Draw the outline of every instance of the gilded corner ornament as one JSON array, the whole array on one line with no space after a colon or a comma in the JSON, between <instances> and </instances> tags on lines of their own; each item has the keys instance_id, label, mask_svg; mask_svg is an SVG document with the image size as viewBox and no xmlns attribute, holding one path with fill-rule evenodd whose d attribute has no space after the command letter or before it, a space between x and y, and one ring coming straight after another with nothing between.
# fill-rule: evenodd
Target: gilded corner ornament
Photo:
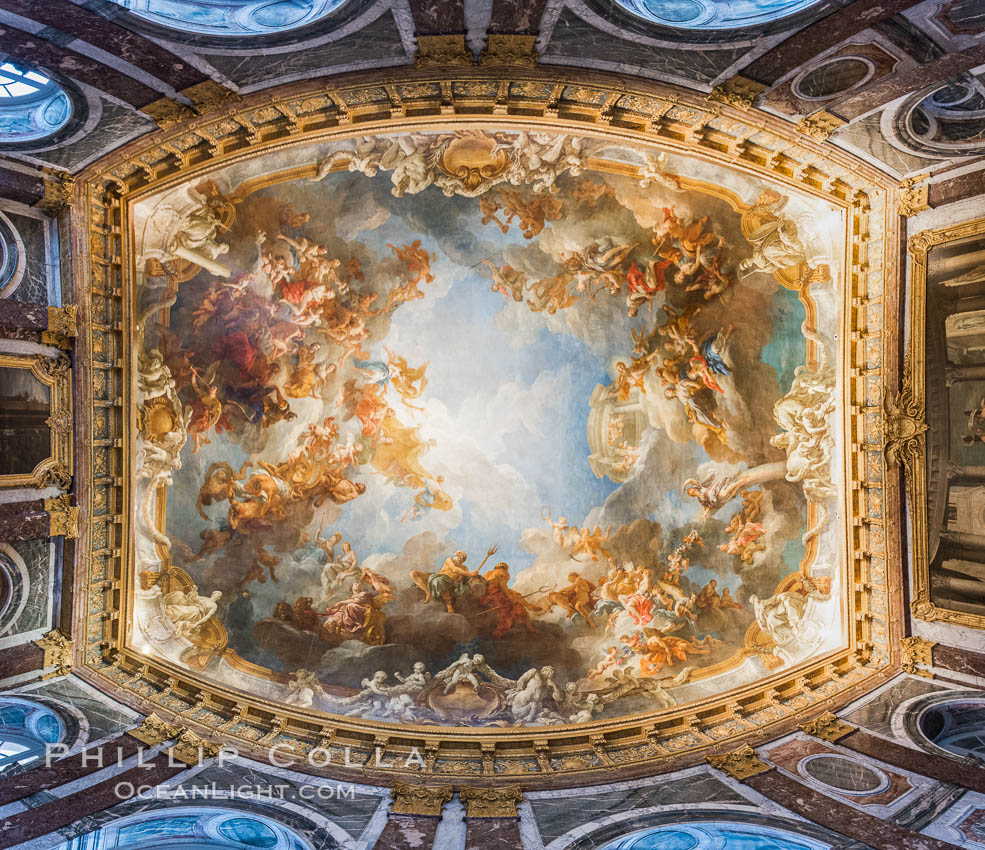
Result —
<instances>
[{"instance_id":1,"label":"gilded corner ornament","mask_svg":"<svg viewBox=\"0 0 985 850\"><path fill-rule=\"evenodd\" d=\"M507 786L499 788L485 788L465 787L459 788L459 795L466 808L466 818L518 818L517 804L522 800L522 790L517 786Z\"/></svg>"},{"instance_id":2,"label":"gilded corner ornament","mask_svg":"<svg viewBox=\"0 0 985 850\"><path fill-rule=\"evenodd\" d=\"M56 217L71 206L75 182L74 177L67 172L47 167L42 169L43 174L44 192L43 197L33 205L49 216Z\"/></svg>"},{"instance_id":3,"label":"gilded corner ornament","mask_svg":"<svg viewBox=\"0 0 985 850\"><path fill-rule=\"evenodd\" d=\"M181 728L165 722L156 713L152 713L143 719L140 726L128 732L131 737L149 746L156 746L178 737L181 732Z\"/></svg>"},{"instance_id":4,"label":"gilded corner ornament","mask_svg":"<svg viewBox=\"0 0 985 850\"><path fill-rule=\"evenodd\" d=\"M925 405L917 398L911 364L908 356L904 362L901 390L893 397L887 393L884 399L884 452L888 465L903 467L907 488L912 498L913 484L917 461L924 451L924 434L927 430Z\"/></svg>"},{"instance_id":5,"label":"gilded corner ornament","mask_svg":"<svg viewBox=\"0 0 985 850\"><path fill-rule=\"evenodd\" d=\"M536 36L528 35L496 34L490 33L488 37L487 46L480 56L479 65L496 66L516 66L533 67L537 64L538 58L535 46Z\"/></svg>"},{"instance_id":6,"label":"gilded corner ornament","mask_svg":"<svg viewBox=\"0 0 985 850\"><path fill-rule=\"evenodd\" d=\"M182 90L180 93L191 101L194 114L203 115L220 107L235 104L241 100L241 95L212 80L207 80Z\"/></svg>"},{"instance_id":7,"label":"gilded corner ornament","mask_svg":"<svg viewBox=\"0 0 985 850\"><path fill-rule=\"evenodd\" d=\"M49 533L51 537L62 536L69 538L74 538L78 536L78 524L79 508L71 505L71 496L64 494L57 497L45 500L44 507L49 515Z\"/></svg>"},{"instance_id":8,"label":"gilded corner ornament","mask_svg":"<svg viewBox=\"0 0 985 850\"><path fill-rule=\"evenodd\" d=\"M770 771L772 767L759 759L754 749L748 745L744 745L734 750L723 754L708 755L707 760L712 767L725 773L734 779L741 780Z\"/></svg>"},{"instance_id":9,"label":"gilded corner ornament","mask_svg":"<svg viewBox=\"0 0 985 850\"><path fill-rule=\"evenodd\" d=\"M45 651L43 663L45 669L55 668L54 671L44 676L44 678L66 675L71 671L73 641L57 629L53 629L34 642Z\"/></svg>"},{"instance_id":10,"label":"gilded corner ornament","mask_svg":"<svg viewBox=\"0 0 985 850\"><path fill-rule=\"evenodd\" d=\"M451 785L431 786L418 786L396 781L391 789L391 795L393 799L391 814L399 814L433 816L440 816L443 806L453 798L453 789Z\"/></svg>"},{"instance_id":11,"label":"gilded corner ornament","mask_svg":"<svg viewBox=\"0 0 985 850\"><path fill-rule=\"evenodd\" d=\"M797 130L819 142L824 142L840 127L844 125L845 121L825 111L821 111L802 119L797 125Z\"/></svg>"},{"instance_id":12,"label":"gilded corner ornament","mask_svg":"<svg viewBox=\"0 0 985 850\"><path fill-rule=\"evenodd\" d=\"M911 636L902 639L900 643L902 658L902 670L906 673L930 678L934 677L929 671L922 669L918 666L933 667L932 650L936 643L916 636Z\"/></svg>"},{"instance_id":13,"label":"gilded corner ornament","mask_svg":"<svg viewBox=\"0 0 985 850\"><path fill-rule=\"evenodd\" d=\"M740 75L736 75L714 87L707 97L708 101L720 102L746 111L752 107L756 97L768 88L768 86Z\"/></svg>"},{"instance_id":14,"label":"gilded corner ornament","mask_svg":"<svg viewBox=\"0 0 985 850\"><path fill-rule=\"evenodd\" d=\"M422 67L427 67L440 65L467 66L473 65L473 55L466 47L464 34L458 35L418 35L417 40L418 50L415 59L415 65Z\"/></svg>"},{"instance_id":15,"label":"gilded corner ornament","mask_svg":"<svg viewBox=\"0 0 985 850\"><path fill-rule=\"evenodd\" d=\"M163 97L143 107L139 110L146 114L155 122L159 129L165 130L181 122L194 117L194 111L188 106L168 97Z\"/></svg>"},{"instance_id":16,"label":"gilded corner ornament","mask_svg":"<svg viewBox=\"0 0 985 850\"><path fill-rule=\"evenodd\" d=\"M800 729L810 736L819 738L834 743L840 740L855 731L856 727L843 722L833 713L828 710L817 717L799 726Z\"/></svg>"},{"instance_id":17,"label":"gilded corner ornament","mask_svg":"<svg viewBox=\"0 0 985 850\"><path fill-rule=\"evenodd\" d=\"M921 174L905 178L898 184L899 198L897 211L900 216L910 217L930 208L929 199L929 184L923 182L930 174Z\"/></svg>"},{"instance_id":18,"label":"gilded corner ornament","mask_svg":"<svg viewBox=\"0 0 985 850\"><path fill-rule=\"evenodd\" d=\"M48 306L47 311L47 328L41 334L41 342L64 349L69 349L71 345L71 340L77 336L78 330L78 307L74 305L67 305L60 307Z\"/></svg>"},{"instance_id":19,"label":"gilded corner ornament","mask_svg":"<svg viewBox=\"0 0 985 850\"><path fill-rule=\"evenodd\" d=\"M198 765L205 760L216 757L219 751L218 745L202 738L189 729L180 730L177 743L169 750L173 759L184 763L190 766Z\"/></svg>"}]
</instances>

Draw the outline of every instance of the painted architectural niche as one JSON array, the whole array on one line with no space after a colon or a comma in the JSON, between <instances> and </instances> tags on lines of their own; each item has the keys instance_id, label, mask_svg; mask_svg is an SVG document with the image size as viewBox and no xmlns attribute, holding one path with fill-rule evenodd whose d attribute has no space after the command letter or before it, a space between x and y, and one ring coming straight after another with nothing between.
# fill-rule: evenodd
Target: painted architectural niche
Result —
<instances>
[{"instance_id":1,"label":"painted architectural niche","mask_svg":"<svg viewBox=\"0 0 985 850\"><path fill-rule=\"evenodd\" d=\"M915 526L914 612L920 617L985 627L985 219L942 230L925 232L913 237L914 281L923 297L915 300L911 355L914 360L912 393L916 411L926 408L929 430L925 442L914 443L913 495L919 524Z\"/></svg>"},{"instance_id":2,"label":"painted architectural niche","mask_svg":"<svg viewBox=\"0 0 985 850\"><path fill-rule=\"evenodd\" d=\"M623 141L489 128L370 136L275 152L240 161L142 198L132 209L133 256L131 394L135 408L131 647L214 685L298 709L402 723L491 728L574 724L671 708L751 684L849 645L844 533L834 506L844 499L841 373L846 223L844 208L733 169Z\"/></svg>"}]
</instances>

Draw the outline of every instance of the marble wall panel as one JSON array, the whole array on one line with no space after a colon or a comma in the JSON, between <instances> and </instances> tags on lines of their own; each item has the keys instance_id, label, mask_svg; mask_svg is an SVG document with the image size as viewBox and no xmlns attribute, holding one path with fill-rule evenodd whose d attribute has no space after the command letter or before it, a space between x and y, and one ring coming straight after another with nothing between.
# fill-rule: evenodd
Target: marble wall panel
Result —
<instances>
[{"instance_id":1,"label":"marble wall panel","mask_svg":"<svg viewBox=\"0 0 985 850\"><path fill-rule=\"evenodd\" d=\"M370 67L384 67L410 61L402 42L397 24L392 12L388 11L366 27L351 35L322 45L289 52L275 52L259 49L248 53L224 54L202 54L204 58L238 86L247 89L260 87L265 84L284 79L297 79L314 72L323 73L329 68L334 72Z\"/></svg>"},{"instance_id":2,"label":"marble wall panel","mask_svg":"<svg viewBox=\"0 0 985 850\"><path fill-rule=\"evenodd\" d=\"M105 99L98 99L101 106L98 119L92 129L79 139L46 150L30 152L30 156L52 166L71 172L128 141L146 132L156 129L156 125L147 116Z\"/></svg>"},{"instance_id":3,"label":"marble wall panel","mask_svg":"<svg viewBox=\"0 0 985 850\"><path fill-rule=\"evenodd\" d=\"M655 778L645 785L611 790L577 789L547 797L528 795L528 801L544 845L569 831L577 825L622 812L658 806L681 806L709 803L743 804L748 802L744 797L710 773L671 779Z\"/></svg>"},{"instance_id":4,"label":"marble wall panel","mask_svg":"<svg viewBox=\"0 0 985 850\"><path fill-rule=\"evenodd\" d=\"M5 209L4 213L18 233L24 245L25 265L24 274L19 284L8 297L16 301L44 305L48 304L49 276L57 272L49 262L49 252L45 236L47 220Z\"/></svg>"},{"instance_id":5,"label":"marble wall panel","mask_svg":"<svg viewBox=\"0 0 985 850\"><path fill-rule=\"evenodd\" d=\"M48 539L20 541L11 545L22 559L27 572L26 590L26 602L19 614L4 630L2 637L6 637L49 627L51 623L50 606L50 549L51 545ZM15 588L14 600L20 595Z\"/></svg>"},{"instance_id":6,"label":"marble wall panel","mask_svg":"<svg viewBox=\"0 0 985 850\"><path fill-rule=\"evenodd\" d=\"M898 706L905 701L916 697L948 690L930 680L921 678L907 677L901 679L869 702L844 715L843 719L852 724L857 725L874 733L890 738L894 737L892 726L892 718Z\"/></svg>"},{"instance_id":7,"label":"marble wall panel","mask_svg":"<svg viewBox=\"0 0 985 850\"><path fill-rule=\"evenodd\" d=\"M652 46L618 38L594 27L565 8L558 18L541 58L546 62L592 67L649 77L684 80L707 85L745 53L747 48L739 46L727 46L720 49L656 48Z\"/></svg>"}]
</instances>

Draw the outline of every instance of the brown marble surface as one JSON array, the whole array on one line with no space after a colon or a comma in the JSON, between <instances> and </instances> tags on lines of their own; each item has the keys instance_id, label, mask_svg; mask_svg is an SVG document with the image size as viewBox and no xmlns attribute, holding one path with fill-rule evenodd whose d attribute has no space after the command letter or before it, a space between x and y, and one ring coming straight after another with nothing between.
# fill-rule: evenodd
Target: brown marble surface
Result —
<instances>
[{"instance_id":1,"label":"brown marble surface","mask_svg":"<svg viewBox=\"0 0 985 850\"><path fill-rule=\"evenodd\" d=\"M985 195L985 169L969 174L944 180L931 184L928 188L928 203L933 208L939 207L949 203L980 195ZM953 666L948 663L938 663L938 654L943 658L952 656L945 650L951 650L952 653L961 653L965 651L937 645L933 649L935 665L961 672L969 672ZM985 675L985 656L979 655L978 672L972 675ZM966 653L972 655L976 653Z\"/></svg>"},{"instance_id":2,"label":"brown marble surface","mask_svg":"<svg viewBox=\"0 0 985 850\"><path fill-rule=\"evenodd\" d=\"M0 541L6 542L20 540L29 540L50 537L50 527L49 514L44 510L10 514L0 517Z\"/></svg>"},{"instance_id":3,"label":"brown marble surface","mask_svg":"<svg viewBox=\"0 0 985 850\"><path fill-rule=\"evenodd\" d=\"M520 834L518 818L466 818L466 835L465 850L517 850L523 846Z\"/></svg>"},{"instance_id":4,"label":"brown marble surface","mask_svg":"<svg viewBox=\"0 0 985 850\"><path fill-rule=\"evenodd\" d=\"M849 121L897 98L936 83L943 84L969 69L985 63L985 44L980 44L963 51L946 55L903 72L897 73L865 86L834 104L826 107L828 111L844 120Z\"/></svg>"},{"instance_id":5,"label":"brown marble surface","mask_svg":"<svg viewBox=\"0 0 985 850\"><path fill-rule=\"evenodd\" d=\"M431 850L440 818L434 817L403 815L391 815L372 850Z\"/></svg>"},{"instance_id":6,"label":"brown marble surface","mask_svg":"<svg viewBox=\"0 0 985 850\"><path fill-rule=\"evenodd\" d=\"M0 302L0 335L6 338L12 338L9 331L16 330L22 330L31 331L36 333L48 328L47 306L17 301L3 298Z\"/></svg>"},{"instance_id":7,"label":"brown marble surface","mask_svg":"<svg viewBox=\"0 0 985 850\"><path fill-rule=\"evenodd\" d=\"M539 33L540 22L548 0L494 0L493 5L489 31L498 34L514 34L535 35Z\"/></svg>"},{"instance_id":8,"label":"brown marble surface","mask_svg":"<svg viewBox=\"0 0 985 850\"><path fill-rule=\"evenodd\" d=\"M6 168L0 167L0 196L7 199L16 201L30 205L41 199L44 193L43 178Z\"/></svg>"},{"instance_id":9,"label":"brown marble surface","mask_svg":"<svg viewBox=\"0 0 985 850\"><path fill-rule=\"evenodd\" d=\"M465 33L464 0L422 0L411 4L414 22L417 35L454 34Z\"/></svg>"},{"instance_id":10,"label":"brown marble surface","mask_svg":"<svg viewBox=\"0 0 985 850\"><path fill-rule=\"evenodd\" d=\"M770 85L790 72L807 66L811 59L834 47L843 41L881 21L887 20L904 10L918 4L919 0L855 0L855 1L802 29L757 59L739 73L744 76Z\"/></svg>"},{"instance_id":11,"label":"brown marble surface","mask_svg":"<svg viewBox=\"0 0 985 850\"><path fill-rule=\"evenodd\" d=\"M43 668L44 651L33 642L28 642L21 645L0 650L0 679L16 676ZM0 781L0 799L2 799L2 781Z\"/></svg>"},{"instance_id":12,"label":"brown marble surface","mask_svg":"<svg viewBox=\"0 0 985 850\"><path fill-rule=\"evenodd\" d=\"M135 754L143 744L128 735L122 735L117 738L82 753L53 761L49 767L39 767L24 773L0 779L0 807L33 794L61 786L86 776L104 767L108 767ZM101 756L102 762L96 761ZM82 761L85 754L86 762Z\"/></svg>"},{"instance_id":13,"label":"brown marble surface","mask_svg":"<svg viewBox=\"0 0 985 850\"><path fill-rule=\"evenodd\" d=\"M0 8L29 18L97 46L112 43L112 52L121 59L153 75L179 91L208 79L206 75L149 39L69 0L0 0Z\"/></svg>"},{"instance_id":14,"label":"brown marble surface","mask_svg":"<svg viewBox=\"0 0 985 850\"><path fill-rule=\"evenodd\" d=\"M91 58L6 24L3 25L3 51L10 57L60 73L69 78L88 84L138 108L145 106L163 96L163 94L136 80L129 78L117 69L101 63Z\"/></svg>"},{"instance_id":15,"label":"brown marble surface","mask_svg":"<svg viewBox=\"0 0 985 850\"><path fill-rule=\"evenodd\" d=\"M985 794L985 769L971 766L956 760L901 745L873 735L863 730L858 730L837 742L842 746L886 763L939 781L952 783Z\"/></svg>"},{"instance_id":16,"label":"brown marble surface","mask_svg":"<svg viewBox=\"0 0 985 850\"><path fill-rule=\"evenodd\" d=\"M825 827L864 844L877 847L881 850L958 850L957 846L941 840L922 835L866 813L824 795L801 783L774 770L744 779L750 787L794 813Z\"/></svg>"},{"instance_id":17,"label":"brown marble surface","mask_svg":"<svg viewBox=\"0 0 985 850\"><path fill-rule=\"evenodd\" d=\"M127 795L127 783L138 789L142 786L157 786L187 769L185 765L170 766L166 755L160 755L143 767L136 767L94 785L84 790L8 817L0 823L0 850L55 831L131 798L137 792Z\"/></svg>"},{"instance_id":18,"label":"brown marble surface","mask_svg":"<svg viewBox=\"0 0 985 850\"><path fill-rule=\"evenodd\" d=\"M44 501L40 499L0 503L0 518L22 514L33 513L44 511Z\"/></svg>"}]
</instances>

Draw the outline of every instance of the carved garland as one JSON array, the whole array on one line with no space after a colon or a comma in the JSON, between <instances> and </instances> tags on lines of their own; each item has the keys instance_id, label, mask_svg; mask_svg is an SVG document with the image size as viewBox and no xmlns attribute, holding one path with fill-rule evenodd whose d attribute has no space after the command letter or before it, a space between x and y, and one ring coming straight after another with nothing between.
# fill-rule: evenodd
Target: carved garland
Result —
<instances>
[{"instance_id":1,"label":"carved garland","mask_svg":"<svg viewBox=\"0 0 985 850\"><path fill-rule=\"evenodd\" d=\"M893 490L880 472L851 506L850 568L859 583L855 595L856 643L844 650L703 705L567 728L484 730L428 729L314 714L246 695L224 692L134 651L127 644L127 592L118 607L120 585L129 591L122 531L130 497L126 477L110 471L127 468L128 438L117 405L129 405L129 384L121 368L130 342L118 328L125 323L127 205L135 198L214 166L301 141L446 126L502 120L504 128L522 124L592 137L630 138L736 167L841 204L848 212L852 235L851 266L845 269L853 328L864 326L866 339L889 336L888 351L896 344L892 329L884 333L881 318L894 251L883 252L887 265L868 262L868 241L895 238L897 219L886 206L893 184L839 150L823 150L802 137L792 140L782 121L758 114L751 125L740 110L642 82L614 87L603 75L582 75L575 81L540 70L513 71L507 81L480 69L436 78L423 71L290 87L243 100L190 120L90 169L80 177L81 205L87 214L88 266L80 264L77 290L90 293L84 351L92 381L86 381L86 427L93 475L81 494L91 515L87 549L78 564L76 628L86 636L81 674L134 707L198 732L214 731L246 752L258 753L273 743L286 743L301 755L321 746L333 753L334 765L316 772L390 783L401 778L482 777L487 784L559 785L592 772L618 770L621 776L649 774L696 761L717 739L792 729L797 713L823 700L846 701L891 675L894 626L869 600L880 594L880 611L891 610L886 570L895 552L884 514L869 509ZM845 335L845 368L852 371L851 470L882 463L882 448L864 435L866 417L881 415L880 401L857 392L869 378L880 379L882 345L874 353ZM386 740L387 767L374 767L372 740ZM435 43L424 52L433 56L459 46ZM408 753L418 754L414 768L400 767ZM366 764L357 775L347 768Z\"/></svg>"}]
</instances>

